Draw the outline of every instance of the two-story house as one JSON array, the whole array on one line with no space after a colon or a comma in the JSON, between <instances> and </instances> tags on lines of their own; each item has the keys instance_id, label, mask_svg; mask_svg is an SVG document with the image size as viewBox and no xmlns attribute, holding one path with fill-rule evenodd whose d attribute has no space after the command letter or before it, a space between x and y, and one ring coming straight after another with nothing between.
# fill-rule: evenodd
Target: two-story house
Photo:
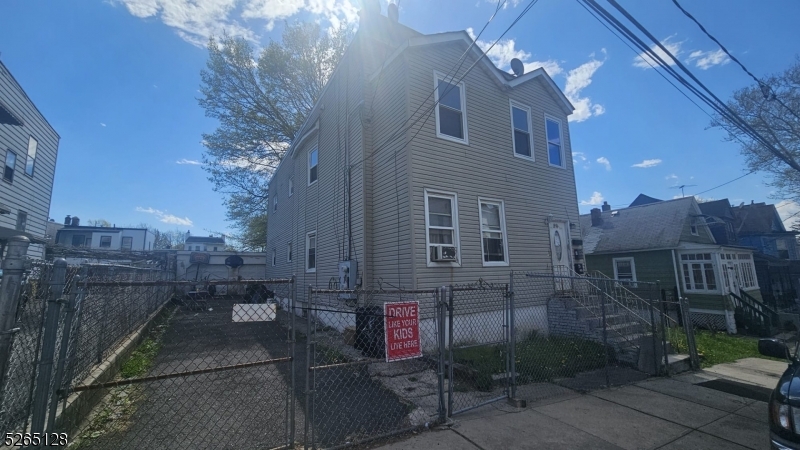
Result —
<instances>
[{"instance_id":1,"label":"two-story house","mask_svg":"<svg viewBox=\"0 0 800 450\"><path fill-rule=\"evenodd\" d=\"M184 243L184 250L201 251L205 252L210 251L222 251L226 250L226 245L224 236L191 236L188 232Z\"/></svg>"},{"instance_id":2,"label":"two-story house","mask_svg":"<svg viewBox=\"0 0 800 450\"><path fill-rule=\"evenodd\" d=\"M551 272L555 265L565 271L573 265L572 239L579 239L577 198L567 121L574 108L543 68L515 76L497 68L464 31L424 35L374 11L362 11L359 30L269 183L270 218L267 237L268 277L298 276L298 286L328 286L330 279L338 279L341 264L349 270L350 287L376 288L393 286L410 289L475 282L479 279L507 281L510 270ZM298 289L298 299L304 299L306 289Z\"/></svg>"},{"instance_id":3,"label":"two-story house","mask_svg":"<svg viewBox=\"0 0 800 450\"><path fill-rule=\"evenodd\" d=\"M63 227L56 232L55 239L55 245L68 247L110 251L147 251L155 249L155 235L153 231L145 228L129 228L112 226L108 227L94 226L81 226L79 218L67 216Z\"/></svg>"},{"instance_id":4,"label":"two-story house","mask_svg":"<svg viewBox=\"0 0 800 450\"><path fill-rule=\"evenodd\" d=\"M4 64L0 61L0 162L3 166L0 188L0 258L4 252L8 238L20 235L28 237L32 243L28 250L28 257L41 259L44 254L46 227L48 221L59 141L60 137L48 122Z\"/></svg>"}]
</instances>

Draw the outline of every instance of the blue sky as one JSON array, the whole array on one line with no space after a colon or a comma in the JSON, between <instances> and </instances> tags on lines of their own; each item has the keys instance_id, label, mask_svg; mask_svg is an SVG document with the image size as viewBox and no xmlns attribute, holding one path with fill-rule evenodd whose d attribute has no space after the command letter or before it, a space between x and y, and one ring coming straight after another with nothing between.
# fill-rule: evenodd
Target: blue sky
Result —
<instances>
[{"instance_id":1,"label":"blue sky","mask_svg":"<svg viewBox=\"0 0 800 450\"><path fill-rule=\"evenodd\" d=\"M223 203L198 163L202 156L201 133L214 131L215 124L197 104L199 76L208 55L203 46L209 36L226 32L249 39L257 46L279 38L284 20L316 20L326 24L357 20L357 0L120 0L68 2L31 0L0 3L0 57L61 136L51 215L59 221L68 213L87 219L103 218L119 226L144 222L165 230L179 229L198 234L229 229ZM724 142L722 131L708 128L710 118L664 81L653 69L642 68L637 56L574 1L540 0L489 54L504 69L512 57L522 58L528 70L543 65L578 108L570 124L581 212L586 212L602 198L615 206L627 205L641 192L665 200L681 193L674 185L687 184L686 195L701 192L745 174L744 163L735 144ZM683 0L683 5L758 77L783 70L800 54L799 2L786 1L708 0L702 2ZM752 81L667 0L620 1L634 16L679 55L705 84L723 99ZM399 21L424 33L469 29L479 30L494 10L494 3L483 0L455 1L402 0ZM775 202L762 174L755 174L701 195L705 199L729 198L733 203L757 201ZM480 39L484 47L496 39L527 2L510 0ZM782 203L779 212L785 217L800 210L800 204Z\"/></svg>"}]
</instances>

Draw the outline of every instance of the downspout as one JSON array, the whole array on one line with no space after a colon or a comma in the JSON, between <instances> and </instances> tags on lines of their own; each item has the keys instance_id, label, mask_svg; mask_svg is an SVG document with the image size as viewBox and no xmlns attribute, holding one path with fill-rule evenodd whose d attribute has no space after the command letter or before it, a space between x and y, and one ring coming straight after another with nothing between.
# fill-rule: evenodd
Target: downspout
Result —
<instances>
[{"instance_id":1,"label":"downspout","mask_svg":"<svg viewBox=\"0 0 800 450\"><path fill-rule=\"evenodd\" d=\"M676 261L676 254L675 249L672 249L671 252L673 264L673 268L675 279L676 285L676 289L679 298L681 297L680 282L680 280L677 266Z\"/></svg>"}]
</instances>

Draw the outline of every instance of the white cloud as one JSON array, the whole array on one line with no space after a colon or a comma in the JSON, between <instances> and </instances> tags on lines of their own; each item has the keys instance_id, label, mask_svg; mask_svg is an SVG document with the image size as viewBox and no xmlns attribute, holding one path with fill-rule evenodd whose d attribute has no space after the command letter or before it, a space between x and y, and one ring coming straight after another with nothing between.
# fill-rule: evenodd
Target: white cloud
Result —
<instances>
[{"instance_id":1,"label":"white cloud","mask_svg":"<svg viewBox=\"0 0 800 450\"><path fill-rule=\"evenodd\" d=\"M671 174L667 176L666 175L665 180L677 180L678 178L678 176L674 174Z\"/></svg>"},{"instance_id":2,"label":"white cloud","mask_svg":"<svg viewBox=\"0 0 800 450\"><path fill-rule=\"evenodd\" d=\"M775 206L783 223L786 230L791 230L792 226L800 220L800 204L792 200L783 200L778 203Z\"/></svg>"},{"instance_id":3,"label":"white cloud","mask_svg":"<svg viewBox=\"0 0 800 450\"><path fill-rule=\"evenodd\" d=\"M593 104L589 97L581 97L582 90L591 84L594 73L603 65L605 61L597 60L593 55L591 60L568 72L564 93L576 109L569 118L569 121L581 122L592 116L602 115L605 111L604 106L597 104Z\"/></svg>"},{"instance_id":4,"label":"white cloud","mask_svg":"<svg viewBox=\"0 0 800 450\"><path fill-rule=\"evenodd\" d=\"M604 198L600 192L596 191L594 191L590 199L588 200L583 200L579 203L582 205L600 205L604 202Z\"/></svg>"},{"instance_id":5,"label":"white cloud","mask_svg":"<svg viewBox=\"0 0 800 450\"><path fill-rule=\"evenodd\" d=\"M186 159L187 158L183 158L181 159L176 161L177 164L182 165L202 165L201 161Z\"/></svg>"},{"instance_id":6,"label":"white cloud","mask_svg":"<svg viewBox=\"0 0 800 450\"><path fill-rule=\"evenodd\" d=\"M158 210L151 207L145 208L137 206L134 211L151 214L157 217L159 221L164 223L184 226L193 227L193 222L187 217L181 218L175 215L169 214L164 211Z\"/></svg>"},{"instance_id":7,"label":"white cloud","mask_svg":"<svg viewBox=\"0 0 800 450\"><path fill-rule=\"evenodd\" d=\"M584 162L582 161L587 161L587 157L586 157L584 152L581 152L577 151L579 152L572 152L573 157L573 161L574 163L578 163L579 161Z\"/></svg>"},{"instance_id":8,"label":"white cloud","mask_svg":"<svg viewBox=\"0 0 800 450\"><path fill-rule=\"evenodd\" d=\"M610 161L605 157L601 157L596 160L597 162L598 163L604 165L607 171L611 171L612 170Z\"/></svg>"},{"instance_id":9,"label":"white cloud","mask_svg":"<svg viewBox=\"0 0 800 450\"><path fill-rule=\"evenodd\" d=\"M646 69L652 68L652 66L658 66L658 61L645 52L643 52L634 58L633 66ZM672 36L671 36L661 41L661 44L673 55L677 58L681 51L682 42L671 42ZM675 65L677 63L659 47L657 45L653 44L651 48L655 54L659 56L666 63L671 66Z\"/></svg>"},{"instance_id":10,"label":"white cloud","mask_svg":"<svg viewBox=\"0 0 800 450\"><path fill-rule=\"evenodd\" d=\"M640 162L642 163L633 164L632 167L641 168L647 168L654 167L660 164L663 161L660 159L647 159Z\"/></svg>"},{"instance_id":11,"label":"white cloud","mask_svg":"<svg viewBox=\"0 0 800 450\"><path fill-rule=\"evenodd\" d=\"M502 70L510 71L510 63L512 59L516 58L521 60L524 64L524 68L526 73L543 67L547 73L552 77L558 75L564 71L556 60L537 61L530 61L532 54L516 48L516 43L514 39L501 39L492 47L493 41L487 41L477 40L476 44L489 58L496 66ZM467 32L474 41L477 37L472 28L467 28Z\"/></svg>"},{"instance_id":12,"label":"white cloud","mask_svg":"<svg viewBox=\"0 0 800 450\"><path fill-rule=\"evenodd\" d=\"M106 124L101 122L100 125L101 127L105 127L107 126Z\"/></svg>"},{"instance_id":13,"label":"white cloud","mask_svg":"<svg viewBox=\"0 0 800 450\"><path fill-rule=\"evenodd\" d=\"M728 56L721 48L716 51L700 51L700 50L692 52L687 60L689 62L695 62L695 65L702 70L706 70L717 65L724 65L730 62L730 58Z\"/></svg>"},{"instance_id":14,"label":"white cloud","mask_svg":"<svg viewBox=\"0 0 800 450\"><path fill-rule=\"evenodd\" d=\"M210 36L219 36L225 33L231 36L244 38L252 42L258 42L259 36L251 28L271 30L275 21L287 19L301 12L307 12L325 19L335 27L344 22L352 23L358 19L357 7L349 0L109 0L113 4L123 4L131 14L140 18L156 18L175 30L178 35L188 42L204 48Z\"/></svg>"}]
</instances>

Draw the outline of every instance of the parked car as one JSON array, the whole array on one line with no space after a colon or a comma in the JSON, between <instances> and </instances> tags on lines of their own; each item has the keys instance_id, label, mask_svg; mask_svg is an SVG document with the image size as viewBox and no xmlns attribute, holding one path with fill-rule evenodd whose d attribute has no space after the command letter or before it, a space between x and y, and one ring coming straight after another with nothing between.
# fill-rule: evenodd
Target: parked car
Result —
<instances>
[{"instance_id":1,"label":"parked car","mask_svg":"<svg viewBox=\"0 0 800 450\"><path fill-rule=\"evenodd\" d=\"M800 340L794 346L794 352L790 353L788 344L778 339L760 339L758 345L759 351L762 355L789 360L789 365L778 382L770 397L768 412L770 431L771 448L780 450L789 449L800 449L800 361L798 351L800 344Z\"/></svg>"}]
</instances>

